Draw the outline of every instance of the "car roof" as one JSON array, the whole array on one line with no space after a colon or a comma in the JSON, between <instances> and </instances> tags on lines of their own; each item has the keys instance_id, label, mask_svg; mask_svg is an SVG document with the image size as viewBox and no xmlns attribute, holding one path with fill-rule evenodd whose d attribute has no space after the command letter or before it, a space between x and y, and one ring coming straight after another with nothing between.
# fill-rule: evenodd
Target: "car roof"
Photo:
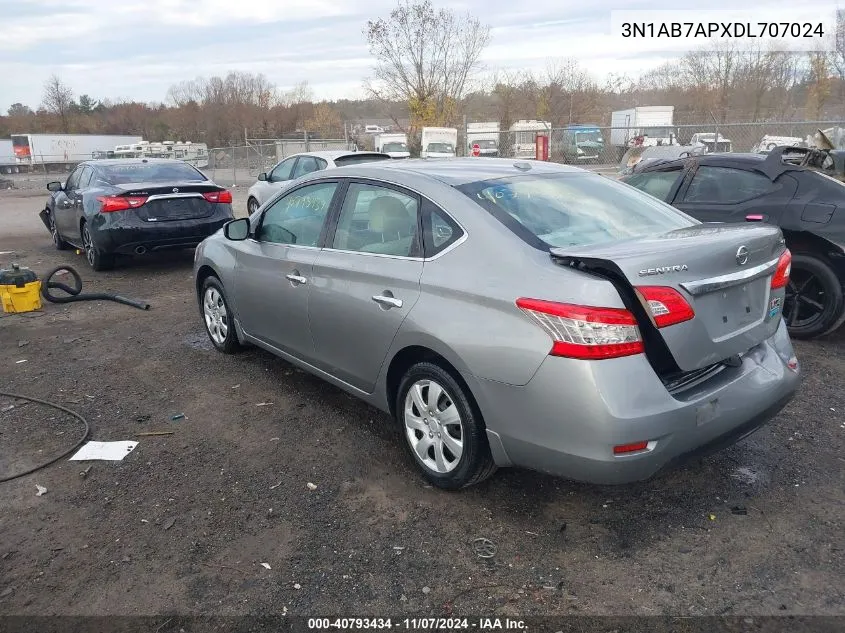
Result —
<instances>
[{"instance_id":1,"label":"car roof","mask_svg":"<svg viewBox=\"0 0 845 633\"><path fill-rule=\"evenodd\" d=\"M316 151L309 151L292 154L289 158L296 156L311 156L334 160L341 157L350 156L359 156L363 155L378 156L389 156L380 152L366 151L334 150L318 150Z\"/></svg>"},{"instance_id":2,"label":"car roof","mask_svg":"<svg viewBox=\"0 0 845 633\"><path fill-rule=\"evenodd\" d=\"M85 161L81 163L93 166L108 166L121 165L144 164L154 163L155 164L186 164L184 160L165 158L116 158L114 159L93 159Z\"/></svg>"},{"instance_id":3,"label":"car roof","mask_svg":"<svg viewBox=\"0 0 845 633\"><path fill-rule=\"evenodd\" d=\"M767 154L745 153L721 153L703 154L671 160L659 160L643 166L637 173L644 173L676 166L683 166L688 160L695 160L699 165L729 167L740 169L758 171L773 180L785 172L794 171L807 171L806 167L795 164L784 162L783 155L796 149L785 146L776 148Z\"/></svg>"},{"instance_id":4,"label":"car roof","mask_svg":"<svg viewBox=\"0 0 845 633\"><path fill-rule=\"evenodd\" d=\"M357 172L369 172L374 176L379 172L405 172L430 177L452 186L487 180L532 174L593 173L579 168L544 161L494 158L445 158L443 159L411 159L383 161L340 167L339 169L348 173ZM529 166L529 169L520 168L516 165Z\"/></svg>"}]
</instances>

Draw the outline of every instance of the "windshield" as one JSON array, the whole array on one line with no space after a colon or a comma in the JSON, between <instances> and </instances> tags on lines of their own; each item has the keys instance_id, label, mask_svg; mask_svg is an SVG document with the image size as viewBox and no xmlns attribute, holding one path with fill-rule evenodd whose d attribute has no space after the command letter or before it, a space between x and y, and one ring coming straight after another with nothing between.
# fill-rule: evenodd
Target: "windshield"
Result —
<instances>
[{"instance_id":1,"label":"windshield","mask_svg":"<svg viewBox=\"0 0 845 633\"><path fill-rule=\"evenodd\" d=\"M391 142L384 144L382 151L387 152L408 152L407 144L403 142Z\"/></svg>"},{"instance_id":2,"label":"windshield","mask_svg":"<svg viewBox=\"0 0 845 633\"><path fill-rule=\"evenodd\" d=\"M433 153L453 153L454 149L453 145L449 143L429 143L427 147L427 151Z\"/></svg>"},{"instance_id":3,"label":"windshield","mask_svg":"<svg viewBox=\"0 0 845 633\"><path fill-rule=\"evenodd\" d=\"M576 143L588 142L603 143L603 139L600 131L596 130L597 131L571 131L570 133L574 138Z\"/></svg>"},{"instance_id":4,"label":"windshield","mask_svg":"<svg viewBox=\"0 0 845 633\"><path fill-rule=\"evenodd\" d=\"M109 183L115 185L131 183L180 182L202 182L207 180L203 174L185 162L171 162L129 163L125 164L97 165L104 180Z\"/></svg>"},{"instance_id":5,"label":"windshield","mask_svg":"<svg viewBox=\"0 0 845 633\"><path fill-rule=\"evenodd\" d=\"M605 177L596 175L563 174L551 176L526 176L470 183L457 187L523 238L534 238L546 248L588 245L627 239L693 226L695 221L649 195Z\"/></svg>"}]
</instances>

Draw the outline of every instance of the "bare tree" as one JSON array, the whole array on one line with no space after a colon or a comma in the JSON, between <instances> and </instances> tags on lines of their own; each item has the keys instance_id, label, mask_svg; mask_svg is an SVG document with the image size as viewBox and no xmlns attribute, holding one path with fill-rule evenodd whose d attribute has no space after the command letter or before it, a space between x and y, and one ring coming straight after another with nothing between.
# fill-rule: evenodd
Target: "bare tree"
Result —
<instances>
[{"instance_id":1,"label":"bare tree","mask_svg":"<svg viewBox=\"0 0 845 633\"><path fill-rule=\"evenodd\" d=\"M808 115L816 120L823 118L823 109L831 94L831 80L830 57L824 52L809 52L808 57L808 80L807 109Z\"/></svg>"},{"instance_id":2,"label":"bare tree","mask_svg":"<svg viewBox=\"0 0 845 633\"><path fill-rule=\"evenodd\" d=\"M430 0L399 0L397 7L391 11L388 17L368 21L364 29L370 52L377 60L374 76L365 86L370 95L381 102L407 101L411 121L408 141L416 146L416 129L426 125L441 125L455 121L458 106L464 95L471 77L479 70L479 56L489 41L490 28L469 14L460 15L450 9L435 9Z\"/></svg>"},{"instance_id":3,"label":"bare tree","mask_svg":"<svg viewBox=\"0 0 845 633\"><path fill-rule=\"evenodd\" d=\"M325 103L321 103L316 105L312 114L305 122L305 129L309 132L316 132L322 138L339 138L343 136L343 122L337 111L329 105Z\"/></svg>"},{"instance_id":4,"label":"bare tree","mask_svg":"<svg viewBox=\"0 0 845 633\"><path fill-rule=\"evenodd\" d=\"M53 74L45 83L42 104L45 109L59 118L62 132L67 133L69 130L69 116L74 100L74 96L71 88L64 83L57 75Z\"/></svg>"}]
</instances>

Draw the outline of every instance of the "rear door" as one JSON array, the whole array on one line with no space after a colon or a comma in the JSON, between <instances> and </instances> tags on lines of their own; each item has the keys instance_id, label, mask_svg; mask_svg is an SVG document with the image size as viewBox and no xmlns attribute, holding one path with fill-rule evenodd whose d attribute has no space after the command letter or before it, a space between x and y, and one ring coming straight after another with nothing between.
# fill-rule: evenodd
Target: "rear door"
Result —
<instances>
[{"instance_id":1,"label":"rear door","mask_svg":"<svg viewBox=\"0 0 845 633\"><path fill-rule=\"evenodd\" d=\"M755 219L776 222L782 209L792 198L795 193L797 182L787 175L782 175L774 182L768 177L759 172L731 167L704 164L698 166L687 180L672 202L673 206L703 222L744 222L748 216L763 216Z\"/></svg>"},{"instance_id":2,"label":"rear door","mask_svg":"<svg viewBox=\"0 0 845 633\"><path fill-rule=\"evenodd\" d=\"M417 194L401 187L365 180L350 181L336 222L313 268L313 278L308 311L318 366L340 379L366 392L371 392L391 344L400 326L420 296L420 278L423 268L420 208L421 200Z\"/></svg>"},{"instance_id":3,"label":"rear door","mask_svg":"<svg viewBox=\"0 0 845 633\"><path fill-rule=\"evenodd\" d=\"M280 350L310 362L313 357L314 348L308 325L308 296L314 285L312 268L323 242L330 212L340 195L339 181L321 181L302 185L286 193L264 211L251 237L239 243L234 288L239 318L243 328L248 334Z\"/></svg>"}]
</instances>

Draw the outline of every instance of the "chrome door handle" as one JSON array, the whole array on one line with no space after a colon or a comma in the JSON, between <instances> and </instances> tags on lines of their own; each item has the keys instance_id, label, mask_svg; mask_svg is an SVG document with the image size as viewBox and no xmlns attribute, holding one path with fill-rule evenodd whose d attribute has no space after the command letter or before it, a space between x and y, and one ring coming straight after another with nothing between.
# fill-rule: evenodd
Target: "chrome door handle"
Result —
<instances>
[{"instance_id":1,"label":"chrome door handle","mask_svg":"<svg viewBox=\"0 0 845 633\"><path fill-rule=\"evenodd\" d=\"M307 279L302 276L294 274L286 274L286 278L294 284L302 285L307 283Z\"/></svg>"},{"instance_id":2,"label":"chrome door handle","mask_svg":"<svg viewBox=\"0 0 845 633\"><path fill-rule=\"evenodd\" d=\"M395 307L400 309L403 305L403 301L391 296L379 295L372 296L372 300L378 303L382 306L388 308Z\"/></svg>"}]
</instances>

